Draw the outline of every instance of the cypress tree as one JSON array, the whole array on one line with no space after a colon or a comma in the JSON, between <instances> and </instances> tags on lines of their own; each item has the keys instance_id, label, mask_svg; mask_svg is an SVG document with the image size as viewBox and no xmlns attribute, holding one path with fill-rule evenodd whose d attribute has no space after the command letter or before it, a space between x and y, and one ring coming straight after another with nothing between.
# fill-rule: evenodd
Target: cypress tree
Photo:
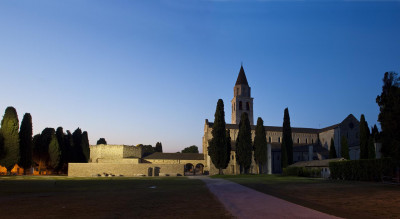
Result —
<instances>
[{"instance_id":1,"label":"cypress tree","mask_svg":"<svg viewBox=\"0 0 400 219\"><path fill-rule=\"evenodd\" d=\"M330 159L335 158L337 158L337 155L335 146L333 138L331 138L331 143L329 153L329 157Z\"/></svg>"},{"instance_id":2,"label":"cypress tree","mask_svg":"<svg viewBox=\"0 0 400 219\"><path fill-rule=\"evenodd\" d=\"M376 157L374 142L374 137L371 135L368 140L368 159L375 159Z\"/></svg>"},{"instance_id":3,"label":"cypress tree","mask_svg":"<svg viewBox=\"0 0 400 219\"><path fill-rule=\"evenodd\" d=\"M67 155L66 157L67 151L65 145L65 135L62 127L58 127L56 130L56 136L61 152L61 156L60 154L61 163L59 168L58 166L58 170L62 169L65 163L66 163Z\"/></svg>"},{"instance_id":4,"label":"cypress tree","mask_svg":"<svg viewBox=\"0 0 400 219\"><path fill-rule=\"evenodd\" d=\"M7 173L10 174L10 172L16 163L17 164L19 161L20 156L19 147L19 122L18 118L17 113L14 107L7 107L5 113L1 122L1 127L0 131L1 131L3 137L4 151L4 157L0 161L0 165L4 166L7 170Z\"/></svg>"},{"instance_id":5,"label":"cypress tree","mask_svg":"<svg viewBox=\"0 0 400 219\"><path fill-rule=\"evenodd\" d=\"M45 128L42 132L40 138L39 153L39 172L41 173L43 168L46 167L47 169L47 165L49 164L49 146L52 139L52 136L55 135L55 129L53 128ZM51 165L50 168L52 168Z\"/></svg>"},{"instance_id":6,"label":"cypress tree","mask_svg":"<svg viewBox=\"0 0 400 219\"><path fill-rule=\"evenodd\" d=\"M97 141L97 145L101 144L105 144L106 146L107 143L105 139L106 138L101 138Z\"/></svg>"},{"instance_id":7,"label":"cypress tree","mask_svg":"<svg viewBox=\"0 0 400 219\"><path fill-rule=\"evenodd\" d=\"M73 145L72 150L73 148L72 158L73 162L81 163L83 159L82 160L83 154L82 145L82 132L80 128L78 128L73 132L72 136L73 140Z\"/></svg>"},{"instance_id":8,"label":"cypress tree","mask_svg":"<svg viewBox=\"0 0 400 219\"><path fill-rule=\"evenodd\" d=\"M61 167L62 163L61 156L61 149L59 143L59 142L55 133L52 133L51 138L49 145L49 152L48 150L49 156L49 165L53 170L57 172Z\"/></svg>"},{"instance_id":9,"label":"cypress tree","mask_svg":"<svg viewBox=\"0 0 400 219\"><path fill-rule=\"evenodd\" d=\"M85 130L82 134L82 151L83 153L82 162L87 163L89 161L90 157L90 150L88 136L88 134Z\"/></svg>"},{"instance_id":10,"label":"cypress tree","mask_svg":"<svg viewBox=\"0 0 400 219\"><path fill-rule=\"evenodd\" d=\"M260 175L263 172L262 167L266 162L267 160L267 142L266 135L262 118L258 117L257 122L255 133L254 144L254 157L255 161L259 166L259 171Z\"/></svg>"},{"instance_id":11,"label":"cypress tree","mask_svg":"<svg viewBox=\"0 0 400 219\"><path fill-rule=\"evenodd\" d=\"M217 101L216 111L214 117L214 122L212 130L212 138L209 142L208 153L214 166L219 170L219 174L223 174L222 169L226 168L227 162L227 157L229 157L228 152L227 145L228 147L227 140L225 125L226 126L225 120L224 105L222 98Z\"/></svg>"},{"instance_id":12,"label":"cypress tree","mask_svg":"<svg viewBox=\"0 0 400 219\"><path fill-rule=\"evenodd\" d=\"M227 143L226 150L226 156L227 156L225 161L225 165L224 165L223 169L227 168L231 158L231 149L232 151L231 142L230 131L228 128L226 131L226 145Z\"/></svg>"},{"instance_id":13,"label":"cypress tree","mask_svg":"<svg viewBox=\"0 0 400 219\"><path fill-rule=\"evenodd\" d=\"M347 138L343 135L341 138L341 157L346 159L349 160L350 158L349 154L349 150Z\"/></svg>"},{"instance_id":14,"label":"cypress tree","mask_svg":"<svg viewBox=\"0 0 400 219\"><path fill-rule=\"evenodd\" d=\"M283 129L282 138L282 146L283 144L286 148L287 154L287 161L288 165L293 164L293 147L292 132L290 122L290 118L288 108L285 108L284 113Z\"/></svg>"},{"instance_id":15,"label":"cypress tree","mask_svg":"<svg viewBox=\"0 0 400 219\"><path fill-rule=\"evenodd\" d=\"M360 159L368 159L368 146L369 132L369 128L367 123L363 114L362 113L360 120Z\"/></svg>"},{"instance_id":16,"label":"cypress tree","mask_svg":"<svg viewBox=\"0 0 400 219\"><path fill-rule=\"evenodd\" d=\"M244 111L241 116L241 119L239 125L239 131L236 143L236 155L238 164L240 165L241 173L248 173L248 169L250 168L252 160L252 146L251 133L251 129L250 122L248 118L248 114Z\"/></svg>"},{"instance_id":17,"label":"cypress tree","mask_svg":"<svg viewBox=\"0 0 400 219\"><path fill-rule=\"evenodd\" d=\"M1 128L0 131L0 159L1 159L5 156L4 147L4 140L3 136L1 132Z\"/></svg>"},{"instance_id":18,"label":"cypress tree","mask_svg":"<svg viewBox=\"0 0 400 219\"><path fill-rule=\"evenodd\" d=\"M68 130L67 129L66 134L64 139L65 157L65 163L67 164L71 162L73 162L73 156L74 158L73 152L74 154L73 147L73 137L70 131Z\"/></svg>"},{"instance_id":19,"label":"cypress tree","mask_svg":"<svg viewBox=\"0 0 400 219\"><path fill-rule=\"evenodd\" d=\"M19 135L20 153L20 157L19 166L23 168L24 170L24 175L26 175L26 170L29 169L32 165L33 148L32 127L32 118L30 114L26 113L23 118L20 129Z\"/></svg>"},{"instance_id":20,"label":"cypress tree","mask_svg":"<svg viewBox=\"0 0 400 219\"><path fill-rule=\"evenodd\" d=\"M162 147L162 143L161 142L157 142L155 146L155 151L157 152L161 152L162 154L163 150Z\"/></svg>"}]
</instances>

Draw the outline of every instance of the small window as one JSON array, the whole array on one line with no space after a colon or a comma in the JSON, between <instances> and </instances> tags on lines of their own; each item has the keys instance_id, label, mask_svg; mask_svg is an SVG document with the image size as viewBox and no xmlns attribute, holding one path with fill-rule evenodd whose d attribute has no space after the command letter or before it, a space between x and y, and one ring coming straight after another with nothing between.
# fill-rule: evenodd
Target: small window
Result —
<instances>
[{"instance_id":1,"label":"small window","mask_svg":"<svg viewBox=\"0 0 400 219\"><path fill-rule=\"evenodd\" d=\"M298 145L300 142L300 138L298 138L297 141Z\"/></svg>"},{"instance_id":2,"label":"small window","mask_svg":"<svg viewBox=\"0 0 400 219\"><path fill-rule=\"evenodd\" d=\"M249 110L250 106L249 108L249 102L246 102L246 110Z\"/></svg>"},{"instance_id":3,"label":"small window","mask_svg":"<svg viewBox=\"0 0 400 219\"><path fill-rule=\"evenodd\" d=\"M232 155L232 160L234 160L234 155Z\"/></svg>"},{"instance_id":4,"label":"small window","mask_svg":"<svg viewBox=\"0 0 400 219\"><path fill-rule=\"evenodd\" d=\"M305 139L306 144L308 144L308 139L306 137L306 141Z\"/></svg>"},{"instance_id":5,"label":"small window","mask_svg":"<svg viewBox=\"0 0 400 219\"><path fill-rule=\"evenodd\" d=\"M282 142L280 141L280 137L278 137L278 143Z\"/></svg>"},{"instance_id":6,"label":"small window","mask_svg":"<svg viewBox=\"0 0 400 219\"><path fill-rule=\"evenodd\" d=\"M271 143L271 137L268 138L269 143Z\"/></svg>"},{"instance_id":7,"label":"small window","mask_svg":"<svg viewBox=\"0 0 400 219\"><path fill-rule=\"evenodd\" d=\"M242 110L242 101L239 101L239 110Z\"/></svg>"},{"instance_id":8,"label":"small window","mask_svg":"<svg viewBox=\"0 0 400 219\"><path fill-rule=\"evenodd\" d=\"M314 141L312 138L312 143L313 145Z\"/></svg>"}]
</instances>

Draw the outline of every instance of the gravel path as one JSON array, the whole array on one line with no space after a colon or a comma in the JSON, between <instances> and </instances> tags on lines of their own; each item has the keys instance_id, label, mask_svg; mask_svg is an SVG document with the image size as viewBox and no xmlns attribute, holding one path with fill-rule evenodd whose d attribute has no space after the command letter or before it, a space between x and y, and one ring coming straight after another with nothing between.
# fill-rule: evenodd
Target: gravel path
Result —
<instances>
[{"instance_id":1,"label":"gravel path","mask_svg":"<svg viewBox=\"0 0 400 219\"><path fill-rule=\"evenodd\" d=\"M334 216L330 215L292 203L257 191L230 181L221 179L213 179L206 176L194 176L189 178L199 179L205 182L210 191L212 192L225 207L229 211L237 218L311 218L339 218Z\"/></svg>"}]
</instances>

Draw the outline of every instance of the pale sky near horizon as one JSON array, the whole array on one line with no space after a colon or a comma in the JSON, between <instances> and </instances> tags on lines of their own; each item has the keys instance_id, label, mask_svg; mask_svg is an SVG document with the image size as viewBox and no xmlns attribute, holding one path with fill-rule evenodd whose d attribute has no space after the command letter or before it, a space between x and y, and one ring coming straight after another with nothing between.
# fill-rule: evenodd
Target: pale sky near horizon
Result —
<instances>
[{"instance_id":1,"label":"pale sky near horizon","mask_svg":"<svg viewBox=\"0 0 400 219\"><path fill-rule=\"evenodd\" d=\"M400 1L203 1L199 0L185 1L127 1L87 0L55 1L47 0L31 1L25 0L17 1L5 0L0 2L0 111L2 116L7 106L14 106L17 110L20 122L25 112L32 113L34 134L40 133L45 127L61 127L72 132L78 127L88 132L91 145L103 136L111 144L152 144L161 141L165 152L177 152L190 145L197 145L201 151L205 118L213 121L217 99L222 98L225 104L226 123L230 123L233 89L242 61L254 100L254 120L262 116L265 125L282 126L284 108L289 107L292 127L322 128L341 122L349 113L359 118L364 113L370 126L377 124L379 110L374 98L381 92L383 74L388 71L400 72Z\"/></svg>"}]
</instances>

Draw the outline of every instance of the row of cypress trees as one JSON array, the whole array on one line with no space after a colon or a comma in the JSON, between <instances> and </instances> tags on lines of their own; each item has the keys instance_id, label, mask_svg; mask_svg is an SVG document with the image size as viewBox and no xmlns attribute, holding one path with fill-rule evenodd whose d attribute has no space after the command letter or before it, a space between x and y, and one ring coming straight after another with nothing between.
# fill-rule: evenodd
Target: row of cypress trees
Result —
<instances>
[{"instance_id":1,"label":"row of cypress trees","mask_svg":"<svg viewBox=\"0 0 400 219\"><path fill-rule=\"evenodd\" d=\"M240 166L240 173L247 173L251 165L253 151L255 161L259 166L260 174L262 171L262 166L267 162L267 142L262 118L258 118L255 135L254 143L252 143L251 136L251 128L248 113L242 113L239 125L239 132L236 141L236 160ZM209 142L208 153L215 167L219 169L219 174L223 174L222 169L226 169L230 161L231 143L230 130L226 128L224 108L224 104L222 99L218 99L212 133L213 138Z\"/></svg>"},{"instance_id":2,"label":"row of cypress trees","mask_svg":"<svg viewBox=\"0 0 400 219\"><path fill-rule=\"evenodd\" d=\"M6 168L9 175L13 167L17 164L24 169L25 173L27 169L37 165L40 173L45 169L50 169L56 172L62 171L66 171L68 162L87 162L89 158L89 144L87 132L82 132L78 127L72 135L68 130L65 134L62 127L57 128L57 132L52 128L45 128L40 135L38 134L33 137L32 122L32 118L29 113L25 113L20 128L17 112L15 108L10 106L6 110L1 122L0 135L0 165Z\"/></svg>"}]
</instances>

